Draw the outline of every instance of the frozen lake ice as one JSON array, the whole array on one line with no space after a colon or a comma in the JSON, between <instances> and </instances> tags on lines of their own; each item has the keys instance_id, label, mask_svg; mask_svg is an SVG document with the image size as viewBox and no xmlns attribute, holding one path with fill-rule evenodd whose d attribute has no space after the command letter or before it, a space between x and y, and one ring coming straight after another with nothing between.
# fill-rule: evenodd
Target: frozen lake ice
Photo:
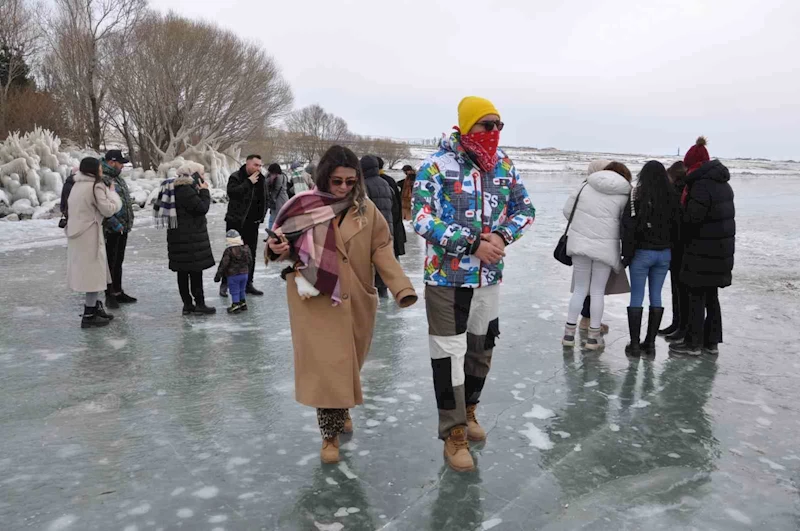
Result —
<instances>
[{"instance_id":1,"label":"frozen lake ice","mask_svg":"<svg viewBox=\"0 0 800 531\"><path fill-rule=\"evenodd\" d=\"M167 270L165 234L150 226L146 211L129 239L124 287L141 302L117 311L117 319L103 331L79 329L80 297L65 288L65 247L56 220L0 224L0 529L145 531L151 529L265 530L628 529L797 529L800 415L800 265L800 180L780 176L734 176L739 226L734 286L721 292L726 340L718 359L670 358L661 339L655 361L626 359L625 295L607 298L608 347L602 355L563 352L559 342L569 294L569 270L552 260L552 249L565 224L560 210L569 191L580 182L578 175L552 173L526 180L538 212L535 227L510 250L502 298L501 335L479 413L490 439L473 450L479 468L472 474L454 474L443 465L428 358L424 301L407 311L382 303L372 350L362 375L366 402L354 411L355 435L343 441L343 463L326 467L319 462L319 437L313 410L294 403L291 348L284 289L277 267L258 266L256 284L266 290L264 298L250 300L249 314L183 318L173 272ZM422 241L411 233L403 265L421 291ZM224 205L214 205L209 221L217 259L224 245ZM205 274L206 293L216 293L212 270ZM222 301L213 294L207 298L221 309Z\"/></svg>"}]
</instances>

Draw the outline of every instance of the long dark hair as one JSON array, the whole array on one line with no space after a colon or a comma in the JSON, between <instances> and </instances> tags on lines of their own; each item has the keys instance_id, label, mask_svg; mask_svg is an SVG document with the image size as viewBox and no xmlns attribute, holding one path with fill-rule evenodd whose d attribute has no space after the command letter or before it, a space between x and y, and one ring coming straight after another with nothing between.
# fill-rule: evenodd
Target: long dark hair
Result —
<instances>
[{"instance_id":1,"label":"long dark hair","mask_svg":"<svg viewBox=\"0 0 800 531\"><path fill-rule=\"evenodd\" d=\"M359 216L364 214L366 205L366 189L359 160L353 151L346 147L338 145L332 145L322 157L318 165L314 176L316 188L321 192L330 193L330 178L335 169L339 167L351 168L356 170L357 178L357 182L350 194L351 198Z\"/></svg>"},{"instance_id":2,"label":"long dark hair","mask_svg":"<svg viewBox=\"0 0 800 531\"><path fill-rule=\"evenodd\" d=\"M633 192L634 203L636 207L637 231L645 231L649 229L664 230L670 230L674 221L678 205L677 198L673 188L670 183L667 171L662 163L653 160L646 163L640 172L637 185Z\"/></svg>"},{"instance_id":3,"label":"long dark hair","mask_svg":"<svg viewBox=\"0 0 800 531\"><path fill-rule=\"evenodd\" d=\"M93 189L92 191L96 206L98 203L96 195L96 185L103 181L101 170L101 165L99 159L92 157L85 157L80 161L79 170L83 175L94 177Z\"/></svg>"}]
</instances>

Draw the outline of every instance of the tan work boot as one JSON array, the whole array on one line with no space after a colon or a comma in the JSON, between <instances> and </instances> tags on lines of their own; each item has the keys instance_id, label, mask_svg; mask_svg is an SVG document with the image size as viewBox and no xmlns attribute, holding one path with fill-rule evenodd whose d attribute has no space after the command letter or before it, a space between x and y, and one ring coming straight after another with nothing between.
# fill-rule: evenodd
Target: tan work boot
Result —
<instances>
[{"instance_id":1,"label":"tan work boot","mask_svg":"<svg viewBox=\"0 0 800 531\"><path fill-rule=\"evenodd\" d=\"M338 436L332 438L323 440L322 446L320 454L322 462L328 464L334 464L339 462L339 441Z\"/></svg>"},{"instance_id":2,"label":"tan work boot","mask_svg":"<svg viewBox=\"0 0 800 531\"><path fill-rule=\"evenodd\" d=\"M353 433L354 430L353 423L349 410L347 410L345 424L344 423L343 433L345 434L349 434Z\"/></svg>"},{"instance_id":3,"label":"tan work boot","mask_svg":"<svg viewBox=\"0 0 800 531\"><path fill-rule=\"evenodd\" d=\"M469 450L469 444L467 440L466 427L461 426L452 429L450 434L444 443L444 455L449 466L454 470L458 472L466 472L474 470L474 462Z\"/></svg>"},{"instance_id":4,"label":"tan work boot","mask_svg":"<svg viewBox=\"0 0 800 531\"><path fill-rule=\"evenodd\" d=\"M590 318L582 317L578 327L581 332L588 332L590 325ZM600 329L602 334L605 335L609 333L609 327L606 323L602 323Z\"/></svg>"},{"instance_id":5,"label":"tan work boot","mask_svg":"<svg viewBox=\"0 0 800 531\"><path fill-rule=\"evenodd\" d=\"M467 432L469 441L478 442L486 440L487 435L484 429L478 423L475 412L476 412L477 404L472 405L468 405L466 409L467 421Z\"/></svg>"}]
</instances>

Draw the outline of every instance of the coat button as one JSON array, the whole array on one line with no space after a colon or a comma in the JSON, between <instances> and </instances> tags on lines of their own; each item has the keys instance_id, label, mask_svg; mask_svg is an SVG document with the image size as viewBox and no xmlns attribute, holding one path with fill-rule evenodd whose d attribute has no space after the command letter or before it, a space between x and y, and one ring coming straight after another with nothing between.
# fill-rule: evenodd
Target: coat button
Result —
<instances>
[{"instance_id":1,"label":"coat button","mask_svg":"<svg viewBox=\"0 0 800 531\"><path fill-rule=\"evenodd\" d=\"M343 258L343 263L347 264L348 263L348 259L346 258L347 257Z\"/></svg>"},{"instance_id":2,"label":"coat button","mask_svg":"<svg viewBox=\"0 0 800 531\"><path fill-rule=\"evenodd\" d=\"M349 297L349 295L348 294L344 294L342 297L343 300L347 300Z\"/></svg>"}]
</instances>

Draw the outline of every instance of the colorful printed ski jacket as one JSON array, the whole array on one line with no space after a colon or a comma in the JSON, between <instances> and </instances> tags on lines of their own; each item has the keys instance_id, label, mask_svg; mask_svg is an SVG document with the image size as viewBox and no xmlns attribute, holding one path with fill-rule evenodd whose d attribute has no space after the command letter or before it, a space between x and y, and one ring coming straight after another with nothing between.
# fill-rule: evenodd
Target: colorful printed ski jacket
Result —
<instances>
[{"instance_id":1,"label":"colorful printed ski jacket","mask_svg":"<svg viewBox=\"0 0 800 531\"><path fill-rule=\"evenodd\" d=\"M477 288L497 284L502 281L503 262L494 265L482 263L473 254L477 248L481 234L496 233L509 245L520 238L525 230L534 222L535 210L521 179L511 161L502 151L498 149L498 163L492 173L482 172L460 144L460 133L454 132L449 139L443 139L439 151L426 159L418 172L413 195L414 230L428 242L424 271L425 284L437 286Z\"/></svg>"}]
</instances>

